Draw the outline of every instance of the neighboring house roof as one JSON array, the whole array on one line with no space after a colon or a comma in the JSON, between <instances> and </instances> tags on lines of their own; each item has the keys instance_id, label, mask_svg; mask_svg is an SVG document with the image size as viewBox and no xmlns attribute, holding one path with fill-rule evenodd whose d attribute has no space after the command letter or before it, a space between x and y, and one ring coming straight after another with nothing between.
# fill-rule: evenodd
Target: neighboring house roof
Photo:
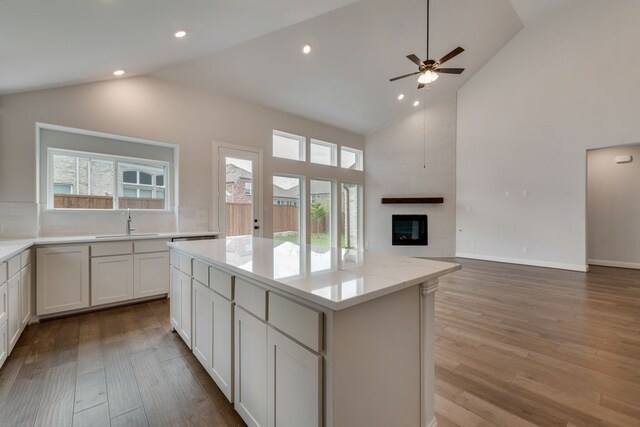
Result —
<instances>
[{"instance_id":1,"label":"neighboring house roof","mask_svg":"<svg viewBox=\"0 0 640 427\"><path fill-rule=\"evenodd\" d=\"M252 173L244 169L232 164L226 164L226 184L235 183L242 179L245 180L252 180Z\"/></svg>"}]
</instances>

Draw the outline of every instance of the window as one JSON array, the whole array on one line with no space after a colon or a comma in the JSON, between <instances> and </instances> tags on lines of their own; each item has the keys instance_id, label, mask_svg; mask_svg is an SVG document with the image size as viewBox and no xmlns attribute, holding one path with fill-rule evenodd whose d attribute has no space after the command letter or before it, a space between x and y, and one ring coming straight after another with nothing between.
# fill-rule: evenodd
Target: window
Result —
<instances>
[{"instance_id":1,"label":"window","mask_svg":"<svg viewBox=\"0 0 640 427\"><path fill-rule=\"evenodd\" d=\"M245 195L250 196L252 195L252 182L246 182L244 186L244 189Z\"/></svg>"},{"instance_id":2,"label":"window","mask_svg":"<svg viewBox=\"0 0 640 427\"><path fill-rule=\"evenodd\" d=\"M337 166L337 145L335 144L318 140L312 139L310 145L310 162L323 165Z\"/></svg>"},{"instance_id":3,"label":"window","mask_svg":"<svg viewBox=\"0 0 640 427\"><path fill-rule=\"evenodd\" d=\"M343 233L341 247L351 249L360 249L361 243L361 223L362 221L361 186L354 184L342 183L342 205Z\"/></svg>"},{"instance_id":4,"label":"window","mask_svg":"<svg viewBox=\"0 0 640 427\"><path fill-rule=\"evenodd\" d=\"M305 152L305 138L303 137L278 131L273 131L273 140L272 155L275 157L301 161L306 161Z\"/></svg>"},{"instance_id":5,"label":"window","mask_svg":"<svg viewBox=\"0 0 640 427\"><path fill-rule=\"evenodd\" d=\"M326 180L311 179L310 184L311 188L309 212L311 219L311 244L319 246L332 247L332 192L333 182Z\"/></svg>"},{"instance_id":6,"label":"window","mask_svg":"<svg viewBox=\"0 0 640 427\"><path fill-rule=\"evenodd\" d=\"M362 150L346 147L341 147L341 167L347 169L351 169L361 171L363 171L363 152Z\"/></svg>"},{"instance_id":7,"label":"window","mask_svg":"<svg viewBox=\"0 0 640 427\"><path fill-rule=\"evenodd\" d=\"M301 178L297 177L281 176L273 176L273 238L277 245L287 242L298 244L302 242L301 199L301 190L303 182Z\"/></svg>"},{"instance_id":8,"label":"window","mask_svg":"<svg viewBox=\"0 0 640 427\"><path fill-rule=\"evenodd\" d=\"M167 190L164 177L168 174L168 164L163 162L128 158L99 154L48 148L48 180L49 208L58 209L151 209L164 210L168 209Z\"/></svg>"}]
</instances>

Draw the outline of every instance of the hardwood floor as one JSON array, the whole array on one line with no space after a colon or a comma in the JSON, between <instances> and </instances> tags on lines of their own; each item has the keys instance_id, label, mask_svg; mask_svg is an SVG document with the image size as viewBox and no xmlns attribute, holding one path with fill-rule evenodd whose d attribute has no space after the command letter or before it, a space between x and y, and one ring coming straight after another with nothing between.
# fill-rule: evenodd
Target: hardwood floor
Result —
<instances>
[{"instance_id":1,"label":"hardwood floor","mask_svg":"<svg viewBox=\"0 0 640 427\"><path fill-rule=\"evenodd\" d=\"M603 425L640 426L640 271L596 267L588 274L459 259L464 269L442 280L436 298L436 407L439 426ZM180 338L170 332L168 300L152 302L29 325L0 373L0 425L87 426L203 425L216 426L241 426L245 425Z\"/></svg>"},{"instance_id":2,"label":"hardwood floor","mask_svg":"<svg viewBox=\"0 0 640 427\"><path fill-rule=\"evenodd\" d=\"M462 263L463 270L442 280L436 298L436 408L439 426L520 425L570 426L640 426L640 271L594 267L589 274L469 260L456 260Z\"/></svg>"}]
</instances>

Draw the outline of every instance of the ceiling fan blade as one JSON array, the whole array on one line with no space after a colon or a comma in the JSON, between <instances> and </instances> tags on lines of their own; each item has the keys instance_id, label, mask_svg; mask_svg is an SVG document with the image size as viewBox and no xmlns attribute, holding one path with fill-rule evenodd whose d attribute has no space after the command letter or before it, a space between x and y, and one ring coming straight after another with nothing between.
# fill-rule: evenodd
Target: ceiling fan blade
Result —
<instances>
[{"instance_id":1,"label":"ceiling fan blade","mask_svg":"<svg viewBox=\"0 0 640 427\"><path fill-rule=\"evenodd\" d=\"M439 60L438 62L437 60L437 64L442 64L448 61L458 55L465 51L462 47L457 47Z\"/></svg>"},{"instance_id":2,"label":"ceiling fan blade","mask_svg":"<svg viewBox=\"0 0 640 427\"><path fill-rule=\"evenodd\" d=\"M411 61L415 63L416 65L421 66L423 65L422 61L414 54L407 55L407 57L410 61Z\"/></svg>"},{"instance_id":3,"label":"ceiling fan blade","mask_svg":"<svg viewBox=\"0 0 640 427\"><path fill-rule=\"evenodd\" d=\"M400 76L390 79L390 83L391 82L408 77L422 73L419 71L417 72L415 72Z\"/></svg>"},{"instance_id":4,"label":"ceiling fan blade","mask_svg":"<svg viewBox=\"0 0 640 427\"><path fill-rule=\"evenodd\" d=\"M418 87L416 88L420 89L424 88L426 85L427 84L419 83Z\"/></svg>"},{"instance_id":5,"label":"ceiling fan blade","mask_svg":"<svg viewBox=\"0 0 640 427\"><path fill-rule=\"evenodd\" d=\"M435 69L436 74L437 73L452 74L462 74L462 72L466 69L462 68L437 68L439 69Z\"/></svg>"}]
</instances>

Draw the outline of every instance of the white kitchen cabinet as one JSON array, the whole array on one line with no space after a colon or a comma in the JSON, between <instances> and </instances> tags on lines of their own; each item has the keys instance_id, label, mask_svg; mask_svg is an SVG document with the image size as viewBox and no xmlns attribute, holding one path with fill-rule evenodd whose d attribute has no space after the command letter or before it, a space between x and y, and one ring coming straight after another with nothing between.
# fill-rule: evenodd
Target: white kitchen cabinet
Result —
<instances>
[{"instance_id":1,"label":"white kitchen cabinet","mask_svg":"<svg viewBox=\"0 0 640 427\"><path fill-rule=\"evenodd\" d=\"M0 286L0 324L1 324L7 321L8 311L7 288L6 282L3 282Z\"/></svg>"},{"instance_id":2,"label":"white kitchen cabinet","mask_svg":"<svg viewBox=\"0 0 640 427\"><path fill-rule=\"evenodd\" d=\"M20 323L21 329L24 329L30 321L31 317L31 301L32 279L32 266L28 264L20 271Z\"/></svg>"},{"instance_id":3,"label":"white kitchen cabinet","mask_svg":"<svg viewBox=\"0 0 640 427\"><path fill-rule=\"evenodd\" d=\"M170 269L171 273L170 288L170 322L174 330L177 332L180 326L181 312L180 295L181 295L180 272L177 268L172 265Z\"/></svg>"},{"instance_id":4,"label":"white kitchen cabinet","mask_svg":"<svg viewBox=\"0 0 640 427\"><path fill-rule=\"evenodd\" d=\"M180 277L180 309L181 313L180 326L178 332L189 348L192 348L192 282L191 277L181 272Z\"/></svg>"},{"instance_id":5,"label":"white kitchen cabinet","mask_svg":"<svg viewBox=\"0 0 640 427\"><path fill-rule=\"evenodd\" d=\"M8 345L7 345L9 352L13 349L19 338L21 331L21 314L20 295L21 291L20 282L20 274L18 272L9 279L7 283L7 325Z\"/></svg>"},{"instance_id":6,"label":"white kitchen cabinet","mask_svg":"<svg viewBox=\"0 0 640 427\"><path fill-rule=\"evenodd\" d=\"M0 367L1 369L8 356L8 345L7 326L7 322L0 322Z\"/></svg>"},{"instance_id":7,"label":"white kitchen cabinet","mask_svg":"<svg viewBox=\"0 0 640 427\"><path fill-rule=\"evenodd\" d=\"M90 286L89 267L89 246L50 246L37 249L36 274L36 283L37 315L45 315L89 307L89 290Z\"/></svg>"},{"instance_id":8,"label":"white kitchen cabinet","mask_svg":"<svg viewBox=\"0 0 640 427\"><path fill-rule=\"evenodd\" d=\"M160 252L156 253L134 254L134 279L133 298L142 298L165 294L169 293L169 252Z\"/></svg>"},{"instance_id":9,"label":"white kitchen cabinet","mask_svg":"<svg viewBox=\"0 0 640 427\"><path fill-rule=\"evenodd\" d=\"M207 368L211 376L218 386L223 392L230 402L233 402L233 389L232 385L233 381L233 303L215 292L211 291L212 331L212 348L211 363Z\"/></svg>"},{"instance_id":10,"label":"white kitchen cabinet","mask_svg":"<svg viewBox=\"0 0 640 427\"><path fill-rule=\"evenodd\" d=\"M91 305L94 306L129 300L133 298L133 255L118 255L112 256L95 257L91 259Z\"/></svg>"},{"instance_id":11,"label":"white kitchen cabinet","mask_svg":"<svg viewBox=\"0 0 640 427\"><path fill-rule=\"evenodd\" d=\"M251 427L265 427L267 423L267 324L235 305L235 386L234 407L246 423Z\"/></svg>"},{"instance_id":12,"label":"white kitchen cabinet","mask_svg":"<svg viewBox=\"0 0 640 427\"><path fill-rule=\"evenodd\" d=\"M269 326L268 331L268 367L267 371L268 383L268 427L318 427L322 425L322 356L311 351Z\"/></svg>"},{"instance_id":13,"label":"white kitchen cabinet","mask_svg":"<svg viewBox=\"0 0 640 427\"><path fill-rule=\"evenodd\" d=\"M192 307L193 311L192 338L192 343L193 353L203 366L208 370L211 365L212 339L212 318L211 291L208 287L193 279L193 298Z\"/></svg>"}]
</instances>

